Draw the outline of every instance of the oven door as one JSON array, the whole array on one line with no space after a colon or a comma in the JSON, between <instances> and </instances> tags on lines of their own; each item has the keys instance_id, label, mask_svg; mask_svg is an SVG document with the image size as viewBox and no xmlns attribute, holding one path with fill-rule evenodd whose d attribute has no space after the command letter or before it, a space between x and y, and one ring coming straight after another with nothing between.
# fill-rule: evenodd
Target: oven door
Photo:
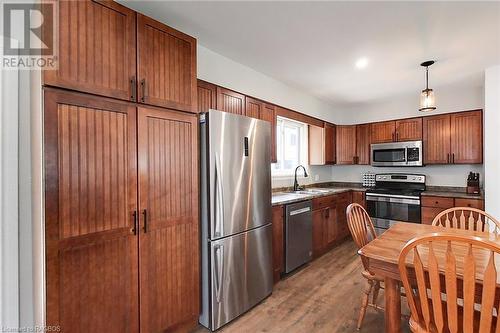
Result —
<instances>
[{"instance_id":1,"label":"oven door","mask_svg":"<svg viewBox=\"0 0 500 333\"><path fill-rule=\"evenodd\" d=\"M366 193L366 197L367 209L369 216L375 219L386 221L397 221L415 223L421 223L421 213L420 198L418 197L401 196L397 195L376 194ZM388 228L390 225L386 223L385 227Z\"/></svg>"}]
</instances>

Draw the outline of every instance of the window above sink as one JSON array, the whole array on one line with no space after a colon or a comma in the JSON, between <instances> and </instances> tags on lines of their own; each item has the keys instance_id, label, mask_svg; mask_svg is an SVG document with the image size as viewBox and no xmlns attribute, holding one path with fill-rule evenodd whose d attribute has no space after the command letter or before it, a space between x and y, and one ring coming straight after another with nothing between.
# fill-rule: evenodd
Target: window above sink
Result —
<instances>
[{"instance_id":1,"label":"window above sink","mask_svg":"<svg viewBox=\"0 0 500 333\"><path fill-rule=\"evenodd\" d=\"M307 124L286 118L278 116L276 126L276 139L277 163L272 164L272 177L293 177L295 168L300 164L307 165L308 146L307 137Z\"/></svg>"}]
</instances>

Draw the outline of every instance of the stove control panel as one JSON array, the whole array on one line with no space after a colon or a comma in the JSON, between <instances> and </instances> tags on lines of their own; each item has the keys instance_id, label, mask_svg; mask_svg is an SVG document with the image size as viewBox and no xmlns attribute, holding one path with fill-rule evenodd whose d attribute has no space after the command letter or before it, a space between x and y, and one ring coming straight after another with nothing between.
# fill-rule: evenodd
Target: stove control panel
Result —
<instances>
[{"instance_id":1,"label":"stove control panel","mask_svg":"<svg viewBox=\"0 0 500 333\"><path fill-rule=\"evenodd\" d=\"M377 174L375 178L376 182L391 182L416 183L425 184L425 175L411 174Z\"/></svg>"}]
</instances>

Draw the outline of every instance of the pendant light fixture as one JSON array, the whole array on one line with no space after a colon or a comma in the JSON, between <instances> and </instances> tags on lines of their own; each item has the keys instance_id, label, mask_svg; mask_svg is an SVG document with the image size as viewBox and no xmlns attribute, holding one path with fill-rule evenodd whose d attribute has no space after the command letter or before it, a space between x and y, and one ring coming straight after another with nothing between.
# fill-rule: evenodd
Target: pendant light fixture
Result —
<instances>
[{"instance_id":1,"label":"pendant light fixture","mask_svg":"<svg viewBox=\"0 0 500 333\"><path fill-rule=\"evenodd\" d=\"M424 67L426 68L426 89L422 90L420 97L420 106L419 111L425 112L430 111L436 110L435 97L434 93L432 89L429 89L428 82L428 72L429 66L430 66L436 62L431 60L432 61L426 61L420 64Z\"/></svg>"}]
</instances>

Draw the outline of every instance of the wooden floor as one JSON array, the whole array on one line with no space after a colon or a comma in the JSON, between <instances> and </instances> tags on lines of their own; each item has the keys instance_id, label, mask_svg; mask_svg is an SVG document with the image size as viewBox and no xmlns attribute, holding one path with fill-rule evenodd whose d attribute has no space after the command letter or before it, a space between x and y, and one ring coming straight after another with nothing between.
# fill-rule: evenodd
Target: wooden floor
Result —
<instances>
[{"instance_id":1,"label":"wooden floor","mask_svg":"<svg viewBox=\"0 0 500 333\"><path fill-rule=\"evenodd\" d=\"M361 275L361 262L356 253L354 242L347 241L288 278L279 282L275 287L272 295L248 312L221 329L220 332L303 332L307 333L320 332L355 332L362 292L365 287L365 282ZM384 332L384 314L369 307L360 332ZM402 321L402 332L409 332L408 324ZM207 333L206 329L199 327L194 333ZM383 290L378 303L383 306Z\"/></svg>"}]
</instances>

